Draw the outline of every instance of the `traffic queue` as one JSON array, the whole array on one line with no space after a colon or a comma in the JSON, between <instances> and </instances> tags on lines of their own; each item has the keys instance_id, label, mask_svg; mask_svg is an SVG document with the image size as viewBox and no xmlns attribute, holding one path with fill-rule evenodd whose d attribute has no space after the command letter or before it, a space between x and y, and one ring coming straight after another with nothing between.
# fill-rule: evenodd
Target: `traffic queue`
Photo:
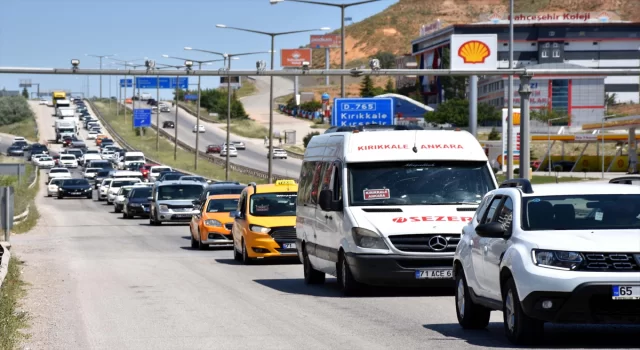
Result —
<instances>
[{"instance_id":1,"label":"traffic queue","mask_svg":"<svg viewBox=\"0 0 640 350\"><path fill-rule=\"evenodd\" d=\"M545 323L587 323L640 324L640 187L633 176L613 180L609 183L589 183L534 185L525 179L508 180L499 185L482 147L469 132L457 130L364 130L337 130L312 137L306 149L298 182L280 179L271 184L215 182L158 164L147 163L143 153L126 151L119 157L110 157L108 146L99 145L100 159L86 158L90 150L83 152L82 179L73 179L68 169L76 165L59 156L59 168L50 169L48 193L57 197L76 196L108 202L126 219L142 217L157 227L165 223L188 223L192 249L205 249L211 246L232 246L234 260L247 264L275 259L296 259L302 263L301 272L307 285L324 284L327 275L335 276L345 296L357 296L364 290L385 286L429 288L450 287L459 325L466 330L486 328L492 311L503 311L505 335L514 344L531 344L543 338Z\"/></svg>"}]
</instances>

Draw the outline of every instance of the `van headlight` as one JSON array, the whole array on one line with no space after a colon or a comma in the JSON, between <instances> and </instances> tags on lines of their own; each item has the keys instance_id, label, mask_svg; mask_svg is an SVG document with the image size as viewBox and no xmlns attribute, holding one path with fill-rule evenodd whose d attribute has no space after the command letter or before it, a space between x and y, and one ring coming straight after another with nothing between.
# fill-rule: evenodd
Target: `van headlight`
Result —
<instances>
[{"instance_id":1,"label":"van headlight","mask_svg":"<svg viewBox=\"0 0 640 350\"><path fill-rule=\"evenodd\" d=\"M532 259L534 264L541 267L563 270L572 270L578 267L583 262L583 258L581 254L577 252L532 249Z\"/></svg>"},{"instance_id":2,"label":"van headlight","mask_svg":"<svg viewBox=\"0 0 640 350\"><path fill-rule=\"evenodd\" d=\"M204 221L205 226L214 227L222 227L221 221L210 219Z\"/></svg>"},{"instance_id":3,"label":"van headlight","mask_svg":"<svg viewBox=\"0 0 640 350\"><path fill-rule=\"evenodd\" d=\"M159 211L164 212L168 212L169 210L169 209L167 205L159 205Z\"/></svg>"},{"instance_id":4,"label":"van headlight","mask_svg":"<svg viewBox=\"0 0 640 350\"><path fill-rule=\"evenodd\" d=\"M370 249L381 249L388 250L388 247L381 236L375 232L367 229L361 228L352 228L352 234L355 242L358 247Z\"/></svg>"},{"instance_id":5,"label":"van headlight","mask_svg":"<svg viewBox=\"0 0 640 350\"><path fill-rule=\"evenodd\" d=\"M258 233L267 234L271 231L271 228L261 226L257 225L250 225L249 227L250 231Z\"/></svg>"}]
</instances>

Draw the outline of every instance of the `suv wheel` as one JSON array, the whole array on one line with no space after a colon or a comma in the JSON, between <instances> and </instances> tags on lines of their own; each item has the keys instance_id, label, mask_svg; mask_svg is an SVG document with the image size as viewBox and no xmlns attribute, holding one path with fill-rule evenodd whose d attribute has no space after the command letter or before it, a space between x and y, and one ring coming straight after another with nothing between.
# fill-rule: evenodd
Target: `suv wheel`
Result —
<instances>
[{"instance_id":1,"label":"suv wheel","mask_svg":"<svg viewBox=\"0 0 640 350\"><path fill-rule=\"evenodd\" d=\"M200 231L198 231L198 249L201 250L205 250L209 248L209 245L207 244L203 244L202 241L202 237Z\"/></svg>"},{"instance_id":2,"label":"suv wheel","mask_svg":"<svg viewBox=\"0 0 640 350\"><path fill-rule=\"evenodd\" d=\"M306 244L303 250L303 260L304 282L307 284L323 284L325 281L325 273L314 269L309 259L306 247Z\"/></svg>"},{"instance_id":3,"label":"suv wheel","mask_svg":"<svg viewBox=\"0 0 640 350\"><path fill-rule=\"evenodd\" d=\"M242 261L242 257L241 253L237 250L235 243L233 244L233 248L234 260L237 261Z\"/></svg>"},{"instance_id":4,"label":"suv wheel","mask_svg":"<svg viewBox=\"0 0 640 350\"><path fill-rule=\"evenodd\" d=\"M344 295L349 296L355 296L359 294L361 288L361 284L355 280L351 272L347 262L345 254L341 251L340 253L337 271L337 277L341 288Z\"/></svg>"},{"instance_id":5,"label":"suv wheel","mask_svg":"<svg viewBox=\"0 0 640 350\"><path fill-rule=\"evenodd\" d=\"M197 240L194 238L192 233L190 231L191 237L191 248L193 249L197 249L199 245Z\"/></svg>"},{"instance_id":6,"label":"suv wheel","mask_svg":"<svg viewBox=\"0 0 640 350\"><path fill-rule=\"evenodd\" d=\"M455 297L457 317L460 326L465 329L481 329L486 328L489 322L491 310L477 304L472 301L464 273L461 268L456 274L456 290Z\"/></svg>"},{"instance_id":7,"label":"suv wheel","mask_svg":"<svg viewBox=\"0 0 640 350\"><path fill-rule=\"evenodd\" d=\"M244 265L248 265L252 263L254 261L248 255L247 248L245 243L243 239L242 241L242 261Z\"/></svg>"},{"instance_id":8,"label":"suv wheel","mask_svg":"<svg viewBox=\"0 0 640 350\"><path fill-rule=\"evenodd\" d=\"M508 340L517 345L527 345L532 344L541 339L544 331L544 322L530 317L525 314L521 306L515 283L511 277L503 287L503 313L505 333Z\"/></svg>"}]
</instances>

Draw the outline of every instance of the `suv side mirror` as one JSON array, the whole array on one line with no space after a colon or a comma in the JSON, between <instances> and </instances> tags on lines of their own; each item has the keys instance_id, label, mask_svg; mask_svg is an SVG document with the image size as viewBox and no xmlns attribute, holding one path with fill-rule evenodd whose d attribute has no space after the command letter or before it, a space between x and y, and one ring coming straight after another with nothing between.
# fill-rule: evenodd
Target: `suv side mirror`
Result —
<instances>
[{"instance_id":1,"label":"suv side mirror","mask_svg":"<svg viewBox=\"0 0 640 350\"><path fill-rule=\"evenodd\" d=\"M192 203L195 207L196 206L200 205L200 201L198 200L193 200Z\"/></svg>"},{"instance_id":2,"label":"suv side mirror","mask_svg":"<svg viewBox=\"0 0 640 350\"><path fill-rule=\"evenodd\" d=\"M153 197L148 197L147 199L151 202L155 201L154 200Z\"/></svg>"},{"instance_id":3,"label":"suv side mirror","mask_svg":"<svg viewBox=\"0 0 640 350\"><path fill-rule=\"evenodd\" d=\"M480 224L476 226L476 232L480 237L489 238L505 238L505 230L502 224L498 222L491 222L484 224Z\"/></svg>"},{"instance_id":4,"label":"suv side mirror","mask_svg":"<svg viewBox=\"0 0 640 350\"><path fill-rule=\"evenodd\" d=\"M239 211L231 211L229 214L229 216L234 218L237 219L242 219L242 213Z\"/></svg>"}]
</instances>

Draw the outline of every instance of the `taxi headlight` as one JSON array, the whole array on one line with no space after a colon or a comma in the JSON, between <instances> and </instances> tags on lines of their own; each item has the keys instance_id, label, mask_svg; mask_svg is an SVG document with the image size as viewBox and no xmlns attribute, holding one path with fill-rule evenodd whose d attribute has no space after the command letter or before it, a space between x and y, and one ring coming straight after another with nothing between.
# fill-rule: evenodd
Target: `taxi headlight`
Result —
<instances>
[{"instance_id":1,"label":"taxi headlight","mask_svg":"<svg viewBox=\"0 0 640 350\"><path fill-rule=\"evenodd\" d=\"M159 205L159 210L162 212L168 212L169 210L168 206L166 205Z\"/></svg>"},{"instance_id":2,"label":"taxi headlight","mask_svg":"<svg viewBox=\"0 0 640 350\"><path fill-rule=\"evenodd\" d=\"M271 230L271 228L261 226L257 225L250 225L249 227L250 231L257 233L268 234Z\"/></svg>"},{"instance_id":3,"label":"taxi headlight","mask_svg":"<svg viewBox=\"0 0 640 350\"><path fill-rule=\"evenodd\" d=\"M352 228L352 234L355 242L358 247L372 249L381 249L388 250L388 247L381 236L375 232L367 229L361 228Z\"/></svg>"},{"instance_id":4,"label":"taxi headlight","mask_svg":"<svg viewBox=\"0 0 640 350\"><path fill-rule=\"evenodd\" d=\"M563 270L572 270L578 267L583 262L583 258L581 254L577 252L532 249L532 259L534 264L541 267Z\"/></svg>"},{"instance_id":5,"label":"taxi headlight","mask_svg":"<svg viewBox=\"0 0 640 350\"><path fill-rule=\"evenodd\" d=\"M209 219L204 221L205 226L216 227L222 227L222 225L220 221L212 219Z\"/></svg>"}]
</instances>

